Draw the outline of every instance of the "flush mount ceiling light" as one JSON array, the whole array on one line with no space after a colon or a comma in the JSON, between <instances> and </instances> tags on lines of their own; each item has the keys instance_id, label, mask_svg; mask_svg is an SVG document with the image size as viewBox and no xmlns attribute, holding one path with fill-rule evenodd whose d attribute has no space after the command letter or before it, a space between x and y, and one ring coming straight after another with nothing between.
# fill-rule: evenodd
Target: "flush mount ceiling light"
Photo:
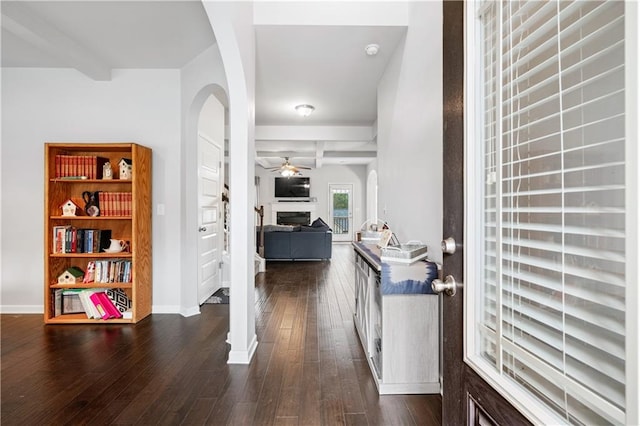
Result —
<instances>
[{"instance_id":1,"label":"flush mount ceiling light","mask_svg":"<svg viewBox=\"0 0 640 426\"><path fill-rule=\"evenodd\" d=\"M365 51L368 56L374 56L378 53L379 49L379 45L377 44L370 44L365 47Z\"/></svg>"},{"instance_id":2,"label":"flush mount ceiling light","mask_svg":"<svg viewBox=\"0 0 640 426\"><path fill-rule=\"evenodd\" d=\"M295 108L299 115L306 117L310 115L315 109L315 107L311 105L305 104L301 104L303 105L297 105Z\"/></svg>"}]
</instances>

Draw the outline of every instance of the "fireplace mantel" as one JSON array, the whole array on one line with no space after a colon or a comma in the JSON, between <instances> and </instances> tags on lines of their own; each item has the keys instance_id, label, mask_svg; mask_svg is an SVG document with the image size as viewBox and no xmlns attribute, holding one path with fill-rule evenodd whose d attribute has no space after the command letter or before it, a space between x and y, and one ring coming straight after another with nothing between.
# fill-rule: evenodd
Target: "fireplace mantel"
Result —
<instances>
[{"instance_id":1,"label":"fireplace mantel","mask_svg":"<svg viewBox=\"0 0 640 426\"><path fill-rule=\"evenodd\" d=\"M271 204L271 216L272 224L277 224L277 212L309 212L312 220L314 220L316 212L317 203L313 202L275 202Z\"/></svg>"}]
</instances>

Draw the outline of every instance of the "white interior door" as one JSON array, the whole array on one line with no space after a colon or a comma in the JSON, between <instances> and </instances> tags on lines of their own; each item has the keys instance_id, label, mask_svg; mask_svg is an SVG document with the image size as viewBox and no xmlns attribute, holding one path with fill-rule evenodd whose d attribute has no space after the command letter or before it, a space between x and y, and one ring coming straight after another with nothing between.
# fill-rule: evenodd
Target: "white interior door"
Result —
<instances>
[{"instance_id":1,"label":"white interior door","mask_svg":"<svg viewBox=\"0 0 640 426\"><path fill-rule=\"evenodd\" d=\"M353 188L352 184L329 184L329 215L330 221L329 225L333 230L333 241L351 241L353 232Z\"/></svg>"},{"instance_id":2,"label":"white interior door","mask_svg":"<svg viewBox=\"0 0 640 426\"><path fill-rule=\"evenodd\" d=\"M198 295L199 303L202 303L217 290L221 287L221 275L222 241L223 230L221 190L222 186L222 150L221 145L202 134L198 135L198 216L199 229L198 248Z\"/></svg>"}]
</instances>

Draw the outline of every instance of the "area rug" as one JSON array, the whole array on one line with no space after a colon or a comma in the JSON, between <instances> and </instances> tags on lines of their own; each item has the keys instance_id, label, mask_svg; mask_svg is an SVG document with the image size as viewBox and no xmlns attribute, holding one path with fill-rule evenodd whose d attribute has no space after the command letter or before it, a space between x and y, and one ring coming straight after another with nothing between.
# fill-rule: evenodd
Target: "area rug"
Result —
<instances>
[{"instance_id":1,"label":"area rug","mask_svg":"<svg viewBox=\"0 0 640 426\"><path fill-rule=\"evenodd\" d=\"M218 290L210 297L203 304L229 304L229 287L223 287Z\"/></svg>"}]
</instances>

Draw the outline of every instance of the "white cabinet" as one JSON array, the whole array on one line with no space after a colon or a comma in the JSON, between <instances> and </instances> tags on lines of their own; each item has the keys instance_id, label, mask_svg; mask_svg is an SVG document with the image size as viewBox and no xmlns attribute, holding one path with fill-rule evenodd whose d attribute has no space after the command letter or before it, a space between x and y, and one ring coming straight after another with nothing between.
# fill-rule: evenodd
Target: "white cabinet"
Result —
<instances>
[{"instance_id":1,"label":"white cabinet","mask_svg":"<svg viewBox=\"0 0 640 426\"><path fill-rule=\"evenodd\" d=\"M355 321L357 330L363 347L369 348L370 305L369 299L371 292L370 280L377 274L366 263L363 258L356 254L355 263L356 263L355 272Z\"/></svg>"},{"instance_id":2,"label":"white cabinet","mask_svg":"<svg viewBox=\"0 0 640 426\"><path fill-rule=\"evenodd\" d=\"M361 250L356 246L355 287L355 301L356 308L354 319L357 330L378 390L380 394L419 394L440 392L439 350L439 297L432 294L383 294L382 285L385 278L381 272L379 258Z\"/></svg>"}]
</instances>

